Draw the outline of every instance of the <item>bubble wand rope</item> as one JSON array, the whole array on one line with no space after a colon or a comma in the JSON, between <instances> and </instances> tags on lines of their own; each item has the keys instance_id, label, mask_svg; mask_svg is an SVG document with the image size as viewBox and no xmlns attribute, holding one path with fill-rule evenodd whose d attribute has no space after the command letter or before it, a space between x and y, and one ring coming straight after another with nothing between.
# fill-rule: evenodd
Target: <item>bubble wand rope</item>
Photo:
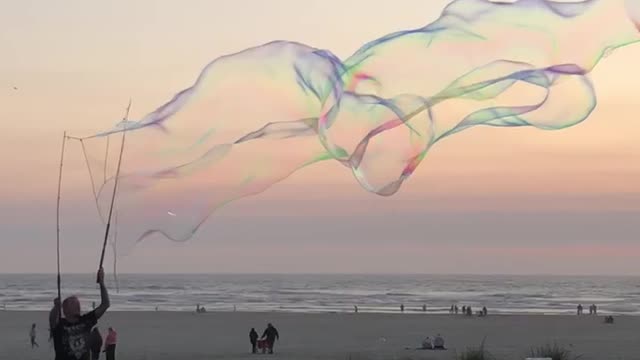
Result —
<instances>
[{"instance_id":1,"label":"bubble wand rope","mask_svg":"<svg viewBox=\"0 0 640 360\"><path fill-rule=\"evenodd\" d=\"M106 226L105 233L98 270L102 268L104 262L105 252L109 235L111 221L117 188L121 166L122 158L126 136L127 124L130 109L131 105L131 101L130 99L126 112L125 116L123 120L125 128L124 127L123 133L118 163L114 183L114 187L109 211ZM98 282L98 279L95 280Z\"/></svg>"},{"instance_id":2,"label":"bubble wand rope","mask_svg":"<svg viewBox=\"0 0 640 360\"><path fill-rule=\"evenodd\" d=\"M118 225L118 215L117 210L114 215L114 225L115 225L114 229L112 242L113 262L113 276L116 287L116 292L119 293L119 283L117 273L117 239L118 231L117 233Z\"/></svg>"}]
</instances>

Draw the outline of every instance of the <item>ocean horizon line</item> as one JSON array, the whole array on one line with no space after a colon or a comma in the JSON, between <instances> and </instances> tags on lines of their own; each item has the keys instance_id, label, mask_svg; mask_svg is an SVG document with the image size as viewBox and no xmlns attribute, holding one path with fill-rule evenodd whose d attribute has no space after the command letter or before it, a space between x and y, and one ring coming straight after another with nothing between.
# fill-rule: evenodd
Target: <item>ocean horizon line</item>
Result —
<instances>
[{"instance_id":1,"label":"ocean horizon line","mask_svg":"<svg viewBox=\"0 0 640 360\"><path fill-rule=\"evenodd\" d=\"M117 272L117 275L174 276L181 276L194 275L201 276L205 275L224 276L326 276L420 276L447 277L459 276L472 277L537 277L560 277L583 278L640 278L640 274L623 274L607 273L601 274L551 273L468 273L464 272L458 273L439 273L435 272L431 273L395 272L288 272ZM11 275L11 276L22 275L27 275L56 276L57 272L0 272L0 276ZM61 275L95 275L95 272L62 272Z\"/></svg>"}]
</instances>

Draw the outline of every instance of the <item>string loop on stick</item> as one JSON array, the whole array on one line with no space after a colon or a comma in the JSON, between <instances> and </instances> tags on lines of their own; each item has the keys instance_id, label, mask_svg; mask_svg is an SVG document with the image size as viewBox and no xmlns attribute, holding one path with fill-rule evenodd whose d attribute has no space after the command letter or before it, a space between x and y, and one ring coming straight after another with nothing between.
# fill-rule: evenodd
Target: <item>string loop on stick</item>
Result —
<instances>
[{"instance_id":1,"label":"string loop on stick","mask_svg":"<svg viewBox=\"0 0 640 360\"><path fill-rule=\"evenodd\" d=\"M131 101L130 99L126 112L125 116L123 120L125 123L125 129L124 127L118 162L116 172L113 191L108 215L103 244L101 252L100 260L98 270L102 268L104 262L105 252L109 235L113 210L117 189L123 154L126 137L126 132L127 128L126 121L128 121L128 118L131 105Z\"/></svg>"}]
</instances>

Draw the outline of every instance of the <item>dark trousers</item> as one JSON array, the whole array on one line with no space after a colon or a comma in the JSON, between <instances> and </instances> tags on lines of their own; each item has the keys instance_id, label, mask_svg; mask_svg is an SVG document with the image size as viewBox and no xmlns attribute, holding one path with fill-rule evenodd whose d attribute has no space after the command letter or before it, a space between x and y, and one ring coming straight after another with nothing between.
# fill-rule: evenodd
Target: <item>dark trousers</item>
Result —
<instances>
[{"instance_id":1,"label":"dark trousers","mask_svg":"<svg viewBox=\"0 0 640 360\"><path fill-rule=\"evenodd\" d=\"M91 349L91 359L94 360L98 360L100 356L100 348L93 348L95 349Z\"/></svg>"},{"instance_id":2,"label":"dark trousers","mask_svg":"<svg viewBox=\"0 0 640 360\"><path fill-rule=\"evenodd\" d=\"M273 354L273 349L275 340L273 340L267 339L267 346L270 354Z\"/></svg>"},{"instance_id":3,"label":"dark trousers","mask_svg":"<svg viewBox=\"0 0 640 360\"><path fill-rule=\"evenodd\" d=\"M254 353L254 355L257 351L257 341L252 340L251 342L252 348L252 353Z\"/></svg>"},{"instance_id":4,"label":"dark trousers","mask_svg":"<svg viewBox=\"0 0 640 360\"><path fill-rule=\"evenodd\" d=\"M116 345L114 344L107 346L105 351L107 360L115 360L115 353Z\"/></svg>"}]
</instances>

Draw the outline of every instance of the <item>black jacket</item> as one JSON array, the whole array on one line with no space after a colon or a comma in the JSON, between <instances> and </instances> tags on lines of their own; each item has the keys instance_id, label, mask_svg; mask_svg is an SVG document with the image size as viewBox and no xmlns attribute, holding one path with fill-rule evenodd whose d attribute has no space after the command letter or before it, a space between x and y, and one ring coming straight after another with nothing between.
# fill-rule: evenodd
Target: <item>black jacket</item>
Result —
<instances>
[{"instance_id":1,"label":"black jacket","mask_svg":"<svg viewBox=\"0 0 640 360\"><path fill-rule=\"evenodd\" d=\"M262 336L262 337L267 339L267 341L272 342L279 338L279 335L277 330L275 327L271 326L272 327L267 327L264 332Z\"/></svg>"}]
</instances>

